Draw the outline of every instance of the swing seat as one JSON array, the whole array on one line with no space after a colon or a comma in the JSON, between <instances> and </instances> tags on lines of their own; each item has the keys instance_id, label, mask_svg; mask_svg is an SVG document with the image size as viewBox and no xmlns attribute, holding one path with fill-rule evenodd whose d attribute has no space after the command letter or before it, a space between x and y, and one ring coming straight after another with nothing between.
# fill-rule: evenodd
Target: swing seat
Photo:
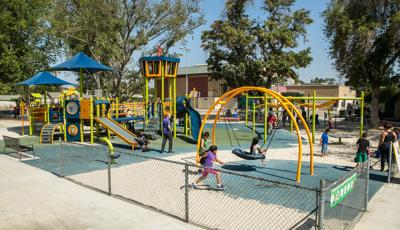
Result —
<instances>
[{"instance_id":1,"label":"swing seat","mask_svg":"<svg viewBox=\"0 0 400 230\"><path fill-rule=\"evenodd\" d=\"M265 156L262 154L250 154L249 152L242 150L244 149L238 148L234 148L232 151L232 153L241 158L247 160L260 160L265 159Z\"/></svg>"},{"instance_id":2,"label":"swing seat","mask_svg":"<svg viewBox=\"0 0 400 230\"><path fill-rule=\"evenodd\" d=\"M116 153L118 154L110 154L110 158L112 159L116 159L120 157L120 154Z\"/></svg>"}]
</instances>

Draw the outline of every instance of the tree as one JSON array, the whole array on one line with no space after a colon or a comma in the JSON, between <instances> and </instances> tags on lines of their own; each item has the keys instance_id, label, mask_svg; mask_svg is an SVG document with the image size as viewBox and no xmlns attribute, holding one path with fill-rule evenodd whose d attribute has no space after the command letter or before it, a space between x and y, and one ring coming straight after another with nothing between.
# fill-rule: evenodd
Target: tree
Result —
<instances>
[{"instance_id":1,"label":"tree","mask_svg":"<svg viewBox=\"0 0 400 230\"><path fill-rule=\"evenodd\" d=\"M291 78L297 81L298 76L294 69L304 68L312 62L310 47L299 51L293 51L299 44L299 39L306 40L307 32L305 27L313 22L309 15L311 13L303 9L292 11L291 8L296 0L264 0L264 10L267 16L263 23L256 26L255 34L260 52L262 64L260 65L262 69L261 73L266 79L266 86L269 88L275 79L282 79Z\"/></svg>"},{"instance_id":2,"label":"tree","mask_svg":"<svg viewBox=\"0 0 400 230\"><path fill-rule=\"evenodd\" d=\"M331 85L335 84L336 81L335 78L320 78L316 77L316 78L310 80L310 83L317 84L326 84Z\"/></svg>"},{"instance_id":3,"label":"tree","mask_svg":"<svg viewBox=\"0 0 400 230\"><path fill-rule=\"evenodd\" d=\"M395 66L399 64L400 50L400 0L387 0L383 1L367 0L350 0L342 1L332 0L324 13L326 26L325 33L330 43L330 55L335 61L335 66L338 72L346 78L346 83L358 89L367 89L371 90L372 97L371 104L371 125L376 128L379 124L379 108L380 86L396 84L398 80L394 77L399 70Z\"/></svg>"},{"instance_id":4,"label":"tree","mask_svg":"<svg viewBox=\"0 0 400 230\"><path fill-rule=\"evenodd\" d=\"M17 82L22 81L32 76L38 71L45 69L50 62L54 61L56 55L55 51L57 47L56 40L50 35L46 16L50 9L50 1L46 0L34 0L30 1L20 0L1 0L0 4L0 94L16 93L14 86Z\"/></svg>"},{"instance_id":5,"label":"tree","mask_svg":"<svg viewBox=\"0 0 400 230\"><path fill-rule=\"evenodd\" d=\"M216 79L225 79L228 86L232 88L247 85L265 86L270 87L275 82L283 82L288 78L292 78L298 80L294 69L307 66L311 61L310 52L310 48L296 52L293 49L298 47L298 38L305 38L306 34L305 26L312 22L308 12L303 9L292 11L291 7L296 0L265 0L263 4L267 16L262 24L258 24L246 14L246 5L252 1L240 0L228 0L225 5L226 11L222 19L216 20L212 25L210 31L203 31L202 38L202 46L210 54L207 60L208 68L212 73L212 77Z\"/></svg>"},{"instance_id":6,"label":"tree","mask_svg":"<svg viewBox=\"0 0 400 230\"><path fill-rule=\"evenodd\" d=\"M206 61L214 79L225 79L225 85L234 88L246 85L262 85L264 81L260 77L259 67L256 61L256 47L255 43L256 39L252 32L254 23L245 12L246 4L250 1L246 0L228 0L225 4L226 11L222 19L214 21L209 31L203 31L202 36L202 47L210 54Z\"/></svg>"},{"instance_id":7,"label":"tree","mask_svg":"<svg viewBox=\"0 0 400 230\"><path fill-rule=\"evenodd\" d=\"M143 82L138 73L138 61L134 60L135 54L152 53L153 50L145 50L151 46L158 43L167 54L169 49L204 22L203 15L199 7L199 0L166 0L162 1L144 0L84 0L80 1L66 0L57 0L52 22L55 35L60 37L67 48L69 55L81 50L117 71L110 73L100 73L97 79L97 86L103 89L108 93L118 97L121 92L128 92L132 94L143 92Z\"/></svg>"}]
</instances>

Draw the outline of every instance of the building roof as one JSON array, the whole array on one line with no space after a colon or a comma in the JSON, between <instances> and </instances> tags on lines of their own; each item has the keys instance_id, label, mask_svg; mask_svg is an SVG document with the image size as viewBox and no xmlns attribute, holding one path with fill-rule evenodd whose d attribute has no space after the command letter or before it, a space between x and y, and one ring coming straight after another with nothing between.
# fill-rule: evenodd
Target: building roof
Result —
<instances>
[{"instance_id":1,"label":"building roof","mask_svg":"<svg viewBox=\"0 0 400 230\"><path fill-rule=\"evenodd\" d=\"M190 66L188 68L184 67L179 67L177 75L186 75L186 70L188 73L188 75L202 74L206 74L210 73L207 69L207 64L198 64L200 65Z\"/></svg>"}]
</instances>

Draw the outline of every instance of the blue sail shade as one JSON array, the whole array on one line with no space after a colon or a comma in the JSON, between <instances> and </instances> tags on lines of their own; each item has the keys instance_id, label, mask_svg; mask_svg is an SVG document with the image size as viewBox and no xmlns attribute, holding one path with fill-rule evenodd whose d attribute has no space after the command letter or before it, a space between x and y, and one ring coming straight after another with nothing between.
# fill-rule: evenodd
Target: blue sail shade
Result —
<instances>
[{"instance_id":1,"label":"blue sail shade","mask_svg":"<svg viewBox=\"0 0 400 230\"><path fill-rule=\"evenodd\" d=\"M38 85L51 85L55 86L66 85L76 85L74 84L60 79L48 72L39 72L39 73L24 81L17 83L17 85L23 85L27 86Z\"/></svg>"},{"instance_id":2,"label":"blue sail shade","mask_svg":"<svg viewBox=\"0 0 400 230\"><path fill-rule=\"evenodd\" d=\"M55 71L69 71L80 72L81 70L84 72L92 74L99 71L113 71L113 69L109 67L97 62L82 52L80 52L74 56L70 59L66 61L54 66L50 68L50 70Z\"/></svg>"}]
</instances>

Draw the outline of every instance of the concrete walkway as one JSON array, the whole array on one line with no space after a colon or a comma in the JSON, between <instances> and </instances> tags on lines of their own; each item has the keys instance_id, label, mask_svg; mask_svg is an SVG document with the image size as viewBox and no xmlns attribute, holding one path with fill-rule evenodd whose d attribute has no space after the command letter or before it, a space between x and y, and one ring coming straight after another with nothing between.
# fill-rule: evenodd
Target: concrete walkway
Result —
<instances>
[{"instance_id":1,"label":"concrete walkway","mask_svg":"<svg viewBox=\"0 0 400 230\"><path fill-rule=\"evenodd\" d=\"M400 220L399 216L400 208L400 184L385 184L375 196L371 200L368 205L368 211L364 215L360 221L355 227L354 230L371 230L384 229L389 230L400 229Z\"/></svg>"},{"instance_id":2,"label":"concrete walkway","mask_svg":"<svg viewBox=\"0 0 400 230\"><path fill-rule=\"evenodd\" d=\"M147 209L103 194L83 187L63 179L57 177L50 173L43 171L20 162L16 159L4 155L0 155L0 229L11 229L15 230L22 229L60 229L152 229L200 229L173 218Z\"/></svg>"}]
</instances>

